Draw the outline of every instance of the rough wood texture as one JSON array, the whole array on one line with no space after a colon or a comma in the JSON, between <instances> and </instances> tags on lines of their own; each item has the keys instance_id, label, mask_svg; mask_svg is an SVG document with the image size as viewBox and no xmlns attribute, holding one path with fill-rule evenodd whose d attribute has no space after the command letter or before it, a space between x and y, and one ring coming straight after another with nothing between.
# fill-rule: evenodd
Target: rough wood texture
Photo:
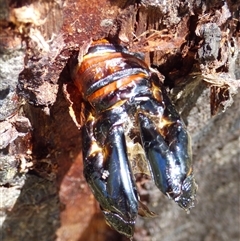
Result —
<instances>
[{"instance_id":1,"label":"rough wood texture","mask_svg":"<svg viewBox=\"0 0 240 241\"><path fill-rule=\"evenodd\" d=\"M82 175L81 143L79 130L69 114L70 101L65 98L69 90L79 102L73 103L78 111L80 101L79 96L71 82L68 60L88 40L108 37L128 46L133 51L145 52L147 62L160 71L165 77L164 83L171 91L171 96L187 125L192 137L195 175L199 186L196 206L188 215L176 205L161 194L151 182L138 184L141 197L158 216L153 219L138 218L134 237L135 241L165 240L210 241L240 240L239 202L240 114L239 110L240 98L238 91L240 75L239 5L240 1L160 1L144 0L136 2L119 0L79 1L12 1L0 0L0 108L0 176L1 240L6 241L28 240L89 241L127 240L107 226L97 204Z\"/></svg>"}]
</instances>

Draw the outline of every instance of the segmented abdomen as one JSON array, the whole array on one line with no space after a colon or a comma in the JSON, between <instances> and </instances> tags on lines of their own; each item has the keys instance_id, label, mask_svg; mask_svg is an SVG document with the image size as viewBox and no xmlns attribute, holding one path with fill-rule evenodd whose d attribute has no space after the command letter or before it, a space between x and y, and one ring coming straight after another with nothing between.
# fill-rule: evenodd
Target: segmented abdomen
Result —
<instances>
[{"instance_id":1,"label":"segmented abdomen","mask_svg":"<svg viewBox=\"0 0 240 241\"><path fill-rule=\"evenodd\" d=\"M87 53L83 58L83 60L76 76L75 83L82 94L84 99L99 111L109 108L117 103L117 102L132 98L140 92L142 92L143 86L149 85L147 80L149 79L150 73L148 67L145 62L128 52L121 46L109 44L109 43L102 40L99 44L99 42L95 43L96 45L91 46Z\"/></svg>"}]
</instances>

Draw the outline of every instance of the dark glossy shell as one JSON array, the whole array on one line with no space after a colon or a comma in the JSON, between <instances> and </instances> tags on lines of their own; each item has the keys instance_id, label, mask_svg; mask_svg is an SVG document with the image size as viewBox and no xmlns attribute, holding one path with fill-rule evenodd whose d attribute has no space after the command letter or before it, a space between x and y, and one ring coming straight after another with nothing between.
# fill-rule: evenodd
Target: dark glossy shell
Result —
<instances>
[{"instance_id":1,"label":"dark glossy shell","mask_svg":"<svg viewBox=\"0 0 240 241\"><path fill-rule=\"evenodd\" d=\"M151 72L145 62L136 54L128 52L126 48L119 45L114 45L105 40L101 40L92 43L87 52L76 67L74 73L74 81L82 95L84 102L83 116L85 121L82 127L84 175L95 197L99 203L108 224L121 233L129 237L133 236L135 222L138 212L148 216L155 215L140 203L135 182L134 173L143 172L151 175L157 187L166 195L172 198L181 207L186 210L192 207L196 192L197 186L194 179L192 169L192 161L190 140L185 126L167 95L164 87L155 73Z\"/></svg>"}]
</instances>

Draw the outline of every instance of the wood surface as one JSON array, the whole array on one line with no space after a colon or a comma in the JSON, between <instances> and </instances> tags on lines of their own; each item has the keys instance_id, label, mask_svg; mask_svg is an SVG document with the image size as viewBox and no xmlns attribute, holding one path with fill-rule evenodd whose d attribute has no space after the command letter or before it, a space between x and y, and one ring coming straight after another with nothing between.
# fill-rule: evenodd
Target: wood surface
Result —
<instances>
[{"instance_id":1,"label":"wood surface","mask_svg":"<svg viewBox=\"0 0 240 241\"><path fill-rule=\"evenodd\" d=\"M80 112L81 99L71 81L71 71L68 60L91 39L109 38L127 46L131 51L144 53L147 63L160 72L171 97L188 127L192 138L194 170L198 188L196 204L189 215L167 198L150 182L138 184L140 195L149 208L158 214L157 218L149 219L138 217L133 241L227 241L238 241L240 237L240 220L239 216L240 198L239 185L240 173L240 95L238 91L240 75L239 5L240 1L158 1L146 0L138 1L116 0L46 1L42 0L32 1L12 1L0 0L0 156L0 221L1 225L0 240L5 241L31 240L44 241L123 241L127 239L108 227L95 200L88 187L82 173L81 141L79 128L70 115L69 108L74 106L76 110ZM68 92L74 97L74 104L68 98Z\"/></svg>"}]
</instances>

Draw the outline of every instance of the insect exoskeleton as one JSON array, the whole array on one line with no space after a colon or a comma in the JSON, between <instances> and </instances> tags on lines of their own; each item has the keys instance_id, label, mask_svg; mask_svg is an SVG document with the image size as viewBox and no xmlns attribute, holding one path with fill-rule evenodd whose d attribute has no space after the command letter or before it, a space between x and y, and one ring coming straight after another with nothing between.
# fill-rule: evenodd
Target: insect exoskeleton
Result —
<instances>
[{"instance_id":1,"label":"insect exoskeleton","mask_svg":"<svg viewBox=\"0 0 240 241\"><path fill-rule=\"evenodd\" d=\"M131 53L123 46L116 44L112 44L106 40L100 40L91 43L86 50L86 54L79 56L79 61L73 72L73 79L83 98L83 117L82 130L84 175L95 197L99 203L106 220L108 224L119 232L129 237L133 237L135 221L138 213L145 216L155 216L145 205L141 204L137 190L134 176L136 172L146 173L152 177L156 185L163 193L177 202L182 209L189 210L193 205L197 187L192 170L191 143L185 126L170 100L164 87L156 73L152 72L139 54Z\"/></svg>"}]
</instances>

